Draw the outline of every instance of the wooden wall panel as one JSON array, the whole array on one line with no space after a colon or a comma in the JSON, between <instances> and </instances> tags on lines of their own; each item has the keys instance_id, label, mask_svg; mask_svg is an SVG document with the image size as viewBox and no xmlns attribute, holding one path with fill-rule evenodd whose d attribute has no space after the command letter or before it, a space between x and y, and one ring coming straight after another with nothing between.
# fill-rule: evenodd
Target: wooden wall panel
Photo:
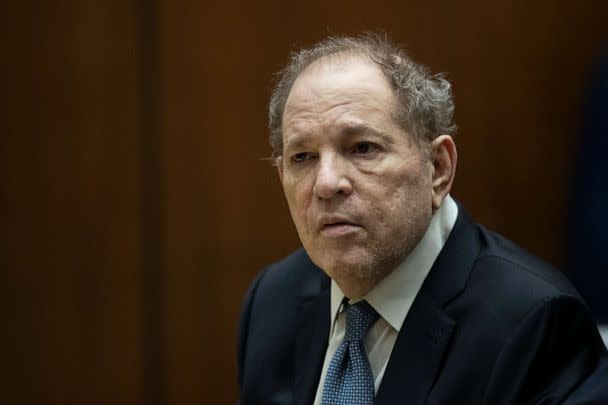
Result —
<instances>
[{"instance_id":1,"label":"wooden wall panel","mask_svg":"<svg viewBox=\"0 0 608 405\"><path fill-rule=\"evenodd\" d=\"M43 211L42 235L45 241L41 254L44 259L39 275L42 279L41 338L42 352L39 359L45 398L52 403L133 403L139 399L140 320L139 307L139 204L135 116L136 110L133 10L128 3L92 3L70 2L36 10L40 25L40 65L45 73L35 85L39 109L36 119L42 152L41 175L46 186L41 204Z\"/></svg>"},{"instance_id":2,"label":"wooden wall panel","mask_svg":"<svg viewBox=\"0 0 608 405\"><path fill-rule=\"evenodd\" d=\"M36 293L41 287L35 269L40 268L41 260L37 254L43 242L42 237L38 231L42 218L42 212L39 205L43 185L38 173L41 165L40 152L35 139L31 117L32 96L31 69L31 56L26 45L31 43L33 36L30 32L24 32L20 41L16 41L16 33L22 32L22 24L28 21L29 8L13 6L8 8L7 15L12 18L5 18L0 25L0 47L3 57L17 63L5 63L0 70L3 84L3 95L0 146L0 272L3 277L0 299L0 316L1 322L0 348L3 364L0 368L0 402L14 402L18 398L24 403L34 403L35 398L40 398L40 375L35 369L40 350L37 319L34 310L40 303Z\"/></svg>"},{"instance_id":3,"label":"wooden wall panel","mask_svg":"<svg viewBox=\"0 0 608 405\"><path fill-rule=\"evenodd\" d=\"M4 14L2 20L8 24L16 53L7 54L13 73L6 76L10 104L16 107L4 121L9 128L2 136L2 223L0 237L2 274L9 277L2 285L10 300L3 307L3 336L8 332L9 343L2 345L3 368L9 376L0 393L0 402L14 404L137 404L140 397L141 321L140 312L140 270L139 177L136 129L135 44L134 10L130 2L97 2L63 1L15 7L15 13Z\"/></svg>"}]
</instances>

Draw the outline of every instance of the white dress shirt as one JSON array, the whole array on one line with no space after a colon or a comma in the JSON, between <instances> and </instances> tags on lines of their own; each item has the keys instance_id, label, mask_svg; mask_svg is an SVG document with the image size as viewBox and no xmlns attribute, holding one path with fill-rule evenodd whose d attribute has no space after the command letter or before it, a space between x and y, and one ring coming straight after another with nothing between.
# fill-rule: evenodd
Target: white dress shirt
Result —
<instances>
[{"instance_id":1,"label":"white dress shirt","mask_svg":"<svg viewBox=\"0 0 608 405\"><path fill-rule=\"evenodd\" d=\"M458 207L452 198L448 195L434 214L428 228L420 242L398 267L379 283L363 298L381 315L378 320L370 329L365 339L365 346L374 379L374 389L377 393L396 339L411 306L423 282L444 245L455 223L458 213ZM346 317L342 302L344 295L337 284L331 280L331 306L330 319L331 325L328 346L315 398L314 405L321 405L323 388L329 365L337 349L344 340Z\"/></svg>"}]
</instances>

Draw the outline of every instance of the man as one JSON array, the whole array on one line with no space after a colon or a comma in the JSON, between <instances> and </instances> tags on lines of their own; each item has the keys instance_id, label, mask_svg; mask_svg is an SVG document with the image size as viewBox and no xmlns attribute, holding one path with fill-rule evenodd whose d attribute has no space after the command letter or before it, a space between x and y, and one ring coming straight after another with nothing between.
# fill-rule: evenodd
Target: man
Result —
<instances>
[{"instance_id":1,"label":"man","mask_svg":"<svg viewBox=\"0 0 608 405\"><path fill-rule=\"evenodd\" d=\"M270 139L278 172L303 248L262 272L253 283L247 295L239 328L239 375L241 404L493 404L562 403L570 398L584 404L588 392L597 392L595 380L588 378L606 352L585 305L565 278L556 270L501 237L475 224L449 194L455 174L457 155L453 137L453 102L450 84L440 75L432 75L386 39L374 36L331 38L295 55L282 73L270 102Z\"/></svg>"}]
</instances>

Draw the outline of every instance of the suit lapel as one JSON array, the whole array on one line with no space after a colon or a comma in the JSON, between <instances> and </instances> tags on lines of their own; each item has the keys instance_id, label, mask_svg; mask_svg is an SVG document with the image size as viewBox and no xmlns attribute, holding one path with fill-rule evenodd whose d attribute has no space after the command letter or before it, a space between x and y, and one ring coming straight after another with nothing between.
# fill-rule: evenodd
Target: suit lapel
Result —
<instances>
[{"instance_id":1,"label":"suit lapel","mask_svg":"<svg viewBox=\"0 0 608 405\"><path fill-rule=\"evenodd\" d=\"M407 317L398 336L374 403L379 405L386 404L406 403L412 405L422 404L428 393L439 370L441 362L454 328L455 322L442 311L438 306L428 295L422 293L417 296L415 303Z\"/></svg>"},{"instance_id":2,"label":"suit lapel","mask_svg":"<svg viewBox=\"0 0 608 405\"><path fill-rule=\"evenodd\" d=\"M304 287L303 295L298 312L298 328L296 337L295 360L295 371L294 392L297 405L309 405L313 403L329 338L330 316L330 296L329 279L323 275L316 285L312 284ZM322 274L321 269L317 270Z\"/></svg>"},{"instance_id":3,"label":"suit lapel","mask_svg":"<svg viewBox=\"0 0 608 405\"><path fill-rule=\"evenodd\" d=\"M459 214L455 225L446 243L423 284L406 318L398 336L376 397L375 404L382 405L401 403L416 405L423 404L439 374L442 361L457 323L444 310L445 306L457 295L463 291L470 272L479 252L481 245L477 229L467 215L463 208L459 204Z\"/></svg>"}]
</instances>

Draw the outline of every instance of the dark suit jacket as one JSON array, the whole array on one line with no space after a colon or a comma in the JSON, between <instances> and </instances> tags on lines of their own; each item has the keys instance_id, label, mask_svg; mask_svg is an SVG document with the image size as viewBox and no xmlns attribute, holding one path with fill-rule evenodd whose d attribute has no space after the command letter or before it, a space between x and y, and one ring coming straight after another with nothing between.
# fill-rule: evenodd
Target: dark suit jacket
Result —
<instances>
[{"instance_id":1,"label":"dark suit jacket","mask_svg":"<svg viewBox=\"0 0 608 405\"><path fill-rule=\"evenodd\" d=\"M589 378L606 351L589 311L575 290L560 272L503 238L473 223L461 207L456 224L409 311L396 342L376 397L375 404L557 404L576 394L578 403L591 403L587 392L597 392L596 384ZM247 294L239 327L238 350L240 396L242 405L264 404L312 404L316 390L328 341L330 322L330 280L309 258L301 248L290 256L268 268L255 279Z\"/></svg>"}]
</instances>

